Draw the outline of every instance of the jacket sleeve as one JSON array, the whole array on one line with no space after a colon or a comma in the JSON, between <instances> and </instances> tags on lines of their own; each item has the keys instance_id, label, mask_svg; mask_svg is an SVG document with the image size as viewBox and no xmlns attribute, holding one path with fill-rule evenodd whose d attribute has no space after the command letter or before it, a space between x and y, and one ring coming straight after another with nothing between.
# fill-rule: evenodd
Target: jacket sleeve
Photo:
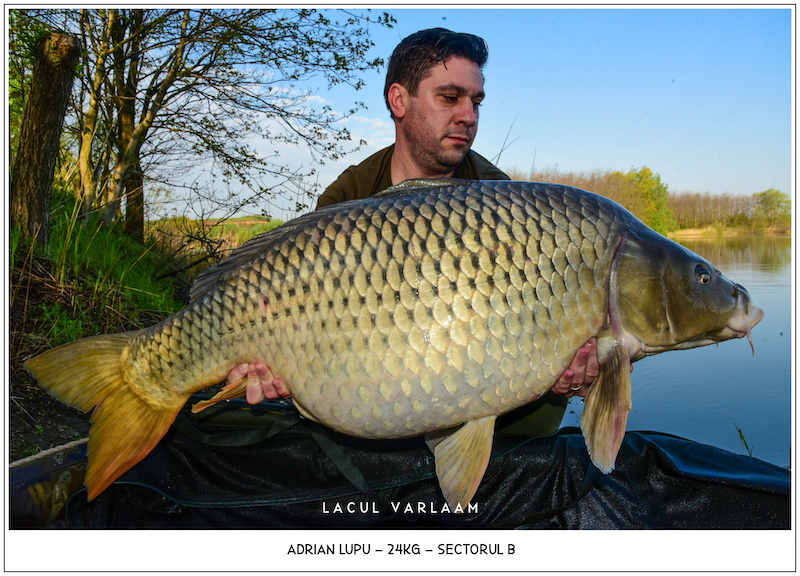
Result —
<instances>
[{"instance_id":1,"label":"jacket sleeve","mask_svg":"<svg viewBox=\"0 0 800 576\"><path fill-rule=\"evenodd\" d=\"M318 199L316 210L327 206L355 198L349 195L356 189L356 179L352 171L352 166L340 173L340 175L332 184L328 186Z\"/></svg>"}]
</instances>

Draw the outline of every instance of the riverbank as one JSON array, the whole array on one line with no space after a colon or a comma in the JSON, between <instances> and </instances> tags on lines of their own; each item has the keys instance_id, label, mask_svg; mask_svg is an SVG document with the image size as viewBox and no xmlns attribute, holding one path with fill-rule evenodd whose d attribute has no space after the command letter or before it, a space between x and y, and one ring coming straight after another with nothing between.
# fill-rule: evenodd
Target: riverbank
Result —
<instances>
[{"instance_id":1,"label":"riverbank","mask_svg":"<svg viewBox=\"0 0 800 576\"><path fill-rule=\"evenodd\" d=\"M666 235L672 239L693 239L697 238L738 237L775 236L791 236L791 230L782 227L760 228L755 230L747 228L717 228L709 225L709 227L692 229L684 229L670 232Z\"/></svg>"}]
</instances>

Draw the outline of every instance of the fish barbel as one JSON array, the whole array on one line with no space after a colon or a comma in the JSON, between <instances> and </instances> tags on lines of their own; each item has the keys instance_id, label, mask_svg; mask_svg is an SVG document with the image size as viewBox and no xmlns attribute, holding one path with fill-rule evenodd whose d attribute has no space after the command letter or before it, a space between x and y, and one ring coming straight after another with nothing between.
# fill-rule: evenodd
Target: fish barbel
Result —
<instances>
[{"instance_id":1,"label":"fish barbel","mask_svg":"<svg viewBox=\"0 0 800 576\"><path fill-rule=\"evenodd\" d=\"M451 507L467 507L488 465L496 417L545 395L589 337L597 337L600 375L587 396L581 425L592 461L606 474L613 469L631 406L630 363L650 354L748 336L763 315L743 288L727 279L707 261L650 229L617 203L592 193L561 185L504 181L409 180L372 198L337 204L303 216L246 243L195 281L187 308L143 331L84 338L30 359L25 365L45 389L62 401L85 411L93 409L85 483L91 500L155 447L191 394L219 382L238 364L263 361L287 384L299 413L340 433L375 439L427 435L441 489ZM244 394L244 383L229 387L194 409Z\"/></svg>"}]
</instances>

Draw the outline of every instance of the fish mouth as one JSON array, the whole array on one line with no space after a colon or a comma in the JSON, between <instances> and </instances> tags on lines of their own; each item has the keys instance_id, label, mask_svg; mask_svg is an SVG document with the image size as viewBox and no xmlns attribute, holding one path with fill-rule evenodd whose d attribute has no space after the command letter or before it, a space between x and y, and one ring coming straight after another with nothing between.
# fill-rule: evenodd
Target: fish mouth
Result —
<instances>
[{"instance_id":1,"label":"fish mouth","mask_svg":"<svg viewBox=\"0 0 800 576\"><path fill-rule=\"evenodd\" d=\"M679 343L675 343L663 346L655 346L646 344L631 334L627 334L632 360L638 360L645 356L649 356L671 350L678 350L695 348L719 343L728 340L746 337L754 355L754 347L752 339L752 329L764 318L764 311L753 305L748 300L742 299L739 304L740 312L733 315L726 325L718 331L705 333Z\"/></svg>"},{"instance_id":2,"label":"fish mouth","mask_svg":"<svg viewBox=\"0 0 800 576\"><path fill-rule=\"evenodd\" d=\"M739 284L733 283L734 296L738 299L737 306L739 312L732 317L726 326L719 333L719 338L724 339L741 338L746 336L754 353L754 348L752 338L752 329L764 318L764 311L756 306L752 305L749 294L745 288Z\"/></svg>"},{"instance_id":3,"label":"fish mouth","mask_svg":"<svg viewBox=\"0 0 800 576\"><path fill-rule=\"evenodd\" d=\"M764 311L748 302L744 304L744 313L734 316L724 329L720 333L721 339L744 338L746 335L754 355L754 347L752 339L752 329L764 318Z\"/></svg>"},{"instance_id":4,"label":"fish mouth","mask_svg":"<svg viewBox=\"0 0 800 576\"><path fill-rule=\"evenodd\" d=\"M761 309L747 302L741 302L743 308L742 312L733 316L725 327L716 332L705 334L694 339L686 341L679 348L685 349L713 344L733 339L747 338L753 354L755 353L752 338L752 329L764 318L764 311Z\"/></svg>"}]
</instances>

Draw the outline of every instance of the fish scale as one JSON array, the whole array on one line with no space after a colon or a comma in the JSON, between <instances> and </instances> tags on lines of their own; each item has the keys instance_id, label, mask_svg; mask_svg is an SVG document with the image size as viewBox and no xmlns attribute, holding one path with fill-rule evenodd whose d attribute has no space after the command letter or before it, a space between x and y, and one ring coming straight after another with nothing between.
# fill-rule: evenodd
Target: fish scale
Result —
<instances>
[{"instance_id":1,"label":"fish scale","mask_svg":"<svg viewBox=\"0 0 800 576\"><path fill-rule=\"evenodd\" d=\"M591 270L600 252L610 261L607 240L599 233L574 245L577 212L558 200L558 194L484 188L479 185L379 198L317 219L264 247L251 269L241 268L230 276L227 290L207 295L185 315L188 323L204 323L219 315L216 303L221 297L224 322L216 324L218 333L188 347L207 362L196 364L190 354L181 355L187 366L202 365L205 373L224 373L231 363L230 353L219 353L220 349L235 348L236 362L266 357L273 372L287 383L299 408L309 417L347 434L376 438L421 434L527 403L547 391L589 333L605 321L606 286L596 284ZM256 297L262 294L269 304L268 314L260 315ZM591 201L572 202L592 215ZM577 292L589 294L581 300L591 306L578 307ZM535 323L543 337L531 337L530 329ZM525 286L533 287L535 298L525 297ZM356 404L370 405L371 409L351 409ZM207 368L217 358L222 368ZM154 354L143 344L142 354Z\"/></svg>"}]
</instances>

